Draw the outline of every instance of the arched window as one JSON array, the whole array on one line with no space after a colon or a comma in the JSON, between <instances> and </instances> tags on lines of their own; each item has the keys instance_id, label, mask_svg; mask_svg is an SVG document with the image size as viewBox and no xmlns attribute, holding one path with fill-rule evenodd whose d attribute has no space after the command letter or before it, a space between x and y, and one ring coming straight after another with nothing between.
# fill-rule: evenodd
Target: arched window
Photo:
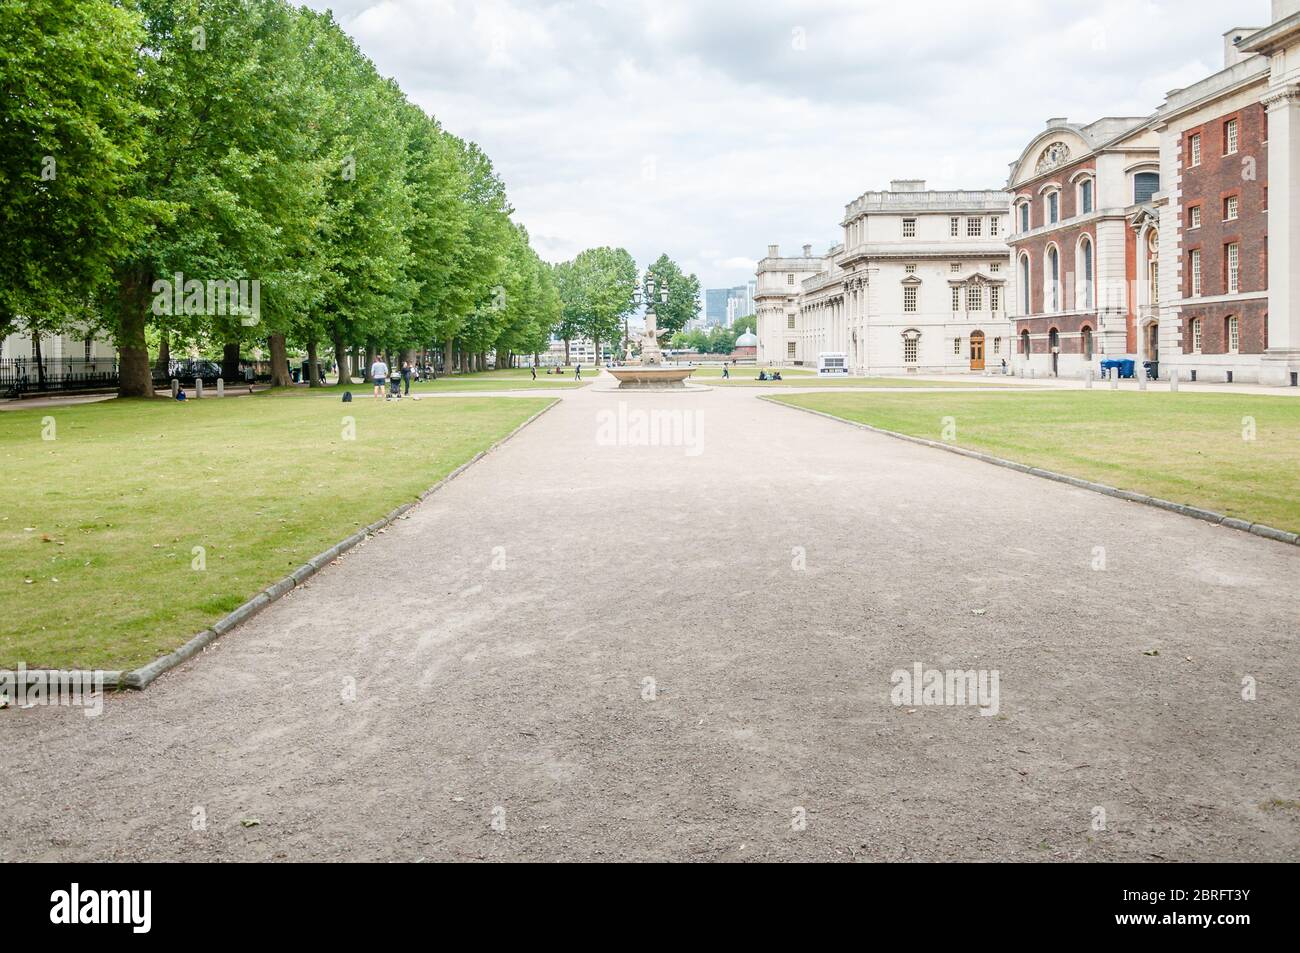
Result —
<instances>
[{"instance_id":1,"label":"arched window","mask_svg":"<svg viewBox=\"0 0 1300 953\"><path fill-rule=\"evenodd\" d=\"M1045 311L1049 313L1059 312L1061 308L1060 295L1060 261L1059 250L1054 244L1048 247L1045 263L1045 276L1044 301Z\"/></svg>"},{"instance_id":2,"label":"arched window","mask_svg":"<svg viewBox=\"0 0 1300 953\"><path fill-rule=\"evenodd\" d=\"M1093 332L1090 326L1084 325L1081 330L1081 344L1084 360L1091 363L1094 355L1093 344Z\"/></svg>"},{"instance_id":3,"label":"arched window","mask_svg":"<svg viewBox=\"0 0 1300 953\"><path fill-rule=\"evenodd\" d=\"M915 329L908 329L902 333L903 341L904 363L909 364L914 364L918 363L919 351L919 342L920 332Z\"/></svg>"},{"instance_id":4,"label":"arched window","mask_svg":"<svg viewBox=\"0 0 1300 953\"><path fill-rule=\"evenodd\" d=\"M1032 314L1031 301L1031 262L1028 253L1022 255L1020 259L1021 269L1021 313L1027 315Z\"/></svg>"},{"instance_id":5,"label":"arched window","mask_svg":"<svg viewBox=\"0 0 1300 953\"><path fill-rule=\"evenodd\" d=\"M1087 235L1080 239L1077 258L1079 271L1078 286L1076 293L1076 298L1082 308L1088 311L1094 307L1094 258L1092 241Z\"/></svg>"},{"instance_id":6,"label":"arched window","mask_svg":"<svg viewBox=\"0 0 1300 953\"><path fill-rule=\"evenodd\" d=\"M1192 353L1200 353L1202 349L1202 323L1200 318L1193 318L1190 322L1190 329L1191 349Z\"/></svg>"},{"instance_id":7,"label":"arched window","mask_svg":"<svg viewBox=\"0 0 1300 953\"><path fill-rule=\"evenodd\" d=\"M1138 172L1133 177L1134 204L1144 204L1150 201L1155 194L1160 190L1160 175L1156 172Z\"/></svg>"},{"instance_id":8,"label":"arched window","mask_svg":"<svg viewBox=\"0 0 1300 953\"><path fill-rule=\"evenodd\" d=\"M1052 188L1045 193L1043 198L1044 206L1044 220L1047 225L1053 225L1059 223L1060 219L1060 189Z\"/></svg>"},{"instance_id":9,"label":"arched window","mask_svg":"<svg viewBox=\"0 0 1300 953\"><path fill-rule=\"evenodd\" d=\"M1077 186L1077 198L1078 214L1085 215L1093 213L1095 202L1095 182L1089 175L1079 179Z\"/></svg>"},{"instance_id":10,"label":"arched window","mask_svg":"<svg viewBox=\"0 0 1300 953\"><path fill-rule=\"evenodd\" d=\"M1234 354L1239 353L1240 346L1239 327L1239 321L1237 316L1228 316L1225 320L1225 337L1227 353Z\"/></svg>"},{"instance_id":11,"label":"arched window","mask_svg":"<svg viewBox=\"0 0 1300 953\"><path fill-rule=\"evenodd\" d=\"M1026 357L1030 356L1031 338L1029 330L1026 329L1021 332L1020 338L1021 344L1021 354Z\"/></svg>"},{"instance_id":12,"label":"arched window","mask_svg":"<svg viewBox=\"0 0 1300 953\"><path fill-rule=\"evenodd\" d=\"M1019 202L1017 208L1017 216L1019 224L1019 230L1022 234L1031 230L1031 208L1030 201L1026 199Z\"/></svg>"}]
</instances>

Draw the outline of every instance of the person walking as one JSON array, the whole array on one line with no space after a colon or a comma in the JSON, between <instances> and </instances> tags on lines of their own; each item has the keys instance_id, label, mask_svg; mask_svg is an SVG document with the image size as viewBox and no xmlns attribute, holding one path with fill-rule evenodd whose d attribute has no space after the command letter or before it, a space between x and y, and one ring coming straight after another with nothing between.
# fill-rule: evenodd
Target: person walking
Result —
<instances>
[{"instance_id":1,"label":"person walking","mask_svg":"<svg viewBox=\"0 0 1300 953\"><path fill-rule=\"evenodd\" d=\"M402 380L404 388L404 395L409 397L413 372L413 368L410 362L403 362L401 373Z\"/></svg>"},{"instance_id":2,"label":"person walking","mask_svg":"<svg viewBox=\"0 0 1300 953\"><path fill-rule=\"evenodd\" d=\"M575 380L580 382L581 378L581 371L582 367L580 363L576 365L575 372Z\"/></svg>"},{"instance_id":3,"label":"person walking","mask_svg":"<svg viewBox=\"0 0 1300 953\"><path fill-rule=\"evenodd\" d=\"M535 382L537 378L536 365L535 364L531 365L530 364L531 378Z\"/></svg>"},{"instance_id":4,"label":"person walking","mask_svg":"<svg viewBox=\"0 0 1300 953\"><path fill-rule=\"evenodd\" d=\"M725 380L729 379L729 369L725 363L722 368L723 372L722 378Z\"/></svg>"},{"instance_id":5,"label":"person walking","mask_svg":"<svg viewBox=\"0 0 1300 953\"><path fill-rule=\"evenodd\" d=\"M370 375L374 388L374 396L376 400L384 401L389 373L388 365L383 361L382 356L377 354L370 370Z\"/></svg>"}]
</instances>

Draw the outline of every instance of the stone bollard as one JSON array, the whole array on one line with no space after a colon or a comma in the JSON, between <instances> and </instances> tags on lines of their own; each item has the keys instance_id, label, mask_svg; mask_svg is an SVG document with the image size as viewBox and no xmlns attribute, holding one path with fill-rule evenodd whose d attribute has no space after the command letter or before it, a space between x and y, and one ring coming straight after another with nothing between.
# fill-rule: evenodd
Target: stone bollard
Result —
<instances>
[{"instance_id":1,"label":"stone bollard","mask_svg":"<svg viewBox=\"0 0 1300 953\"><path fill-rule=\"evenodd\" d=\"M180 384L178 380L173 378L170 385L172 399L176 399L179 393Z\"/></svg>"},{"instance_id":2,"label":"stone bollard","mask_svg":"<svg viewBox=\"0 0 1300 953\"><path fill-rule=\"evenodd\" d=\"M1170 373L1169 380L1170 392L1174 393L1178 392L1179 386L1179 372L1177 368L1173 368Z\"/></svg>"},{"instance_id":3,"label":"stone bollard","mask_svg":"<svg viewBox=\"0 0 1300 953\"><path fill-rule=\"evenodd\" d=\"M1093 372L1090 366L1085 370L1085 374L1084 376L1086 389L1092 389L1093 385Z\"/></svg>"},{"instance_id":4,"label":"stone bollard","mask_svg":"<svg viewBox=\"0 0 1300 953\"><path fill-rule=\"evenodd\" d=\"M195 399L202 399L203 395L203 382L201 377L196 377L195 390Z\"/></svg>"},{"instance_id":5,"label":"stone bollard","mask_svg":"<svg viewBox=\"0 0 1300 953\"><path fill-rule=\"evenodd\" d=\"M224 379L219 377L216 382L216 396L220 398L224 397Z\"/></svg>"},{"instance_id":6,"label":"stone bollard","mask_svg":"<svg viewBox=\"0 0 1300 953\"><path fill-rule=\"evenodd\" d=\"M1119 390L1119 374L1118 369L1112 369L1110 375L1110 384L1112 390Z\"/></svg>"},{"instance_id":7,"label":"stone bollard","mask_svg":"<svg viewBox=\"0 0 1300 953\"><path fill-rule=\"evenodd\" d=\"M1138 383L1139 391L1147 391L1147 372L1145 367L1139 367L1137 371Z\"/></svg>"}]
</instances>

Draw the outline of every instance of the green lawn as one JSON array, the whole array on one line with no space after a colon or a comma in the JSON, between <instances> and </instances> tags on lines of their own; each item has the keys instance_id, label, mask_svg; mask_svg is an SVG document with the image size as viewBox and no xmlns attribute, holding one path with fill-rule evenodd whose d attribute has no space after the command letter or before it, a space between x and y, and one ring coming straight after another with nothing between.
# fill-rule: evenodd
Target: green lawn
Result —
<instances>
[{"instance_id":1,"label":"green lawn","mask_svg":"<svg viewBox=\"0 0 1300 953\"><path fill-rule=\"evenodd\" d=\"M954 417L957 445L991 453L997 456L1291 531L1300 531L1300 399L1284 397L1120 392L1092 391L967 394L802 394L772 398L780 402L805 407L886 429L935 440L943 439L944 417ZM1247 416L1254 419L1255 440L1242 439Z\"/></svg>"},{"instance_id":2,"label":"green lawn","mask_svg":"<svg viewBox=\"0 0 1300 953\"><path fill-rule=\"evenodd\" d=\"M16 665L121 669L135 667L171 650L274 581L416 495L552 401L545 398L456 398L396 403L297 399L284 393L195 401L121 401L0 413L0 459L4 459L4 492L0 500L0 669ZM194 546L206 550L206 569L192 569ZM45 417L53 417L56 440L42 439ZM345 416L355 420L355 440L344 439Z\"/></svg>"}]
</instances>

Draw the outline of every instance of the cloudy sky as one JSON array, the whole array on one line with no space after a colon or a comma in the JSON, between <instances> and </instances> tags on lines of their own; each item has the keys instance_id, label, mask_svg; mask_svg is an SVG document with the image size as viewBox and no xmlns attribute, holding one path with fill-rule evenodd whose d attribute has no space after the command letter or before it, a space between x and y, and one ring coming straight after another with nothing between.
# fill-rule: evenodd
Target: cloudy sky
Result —
<instances>
[{"instance_id":1,"label":"cloudy sky","mask_svg":"<svg viewBox=\"0 0 1300 953\"><path fill-rule=\"evenodd\" d=\"M923 178L936 188L996 188L1005 185L1009 164L1050 116L1086 122L1104 115L1147 115L1168 92L1222 68L1222 33L1270 21L1266 0L558 0L308 0L312 7L331 10L380 69L455 133L480 143L491 156L540 255L555 262L595 245L622 245L644 266L665 251L712 288L745 282L770 242L792 252L808 241L820 252L837 240L843 205L865 191L887 187L891 178Z\"/></svg>"}]
</instances>

